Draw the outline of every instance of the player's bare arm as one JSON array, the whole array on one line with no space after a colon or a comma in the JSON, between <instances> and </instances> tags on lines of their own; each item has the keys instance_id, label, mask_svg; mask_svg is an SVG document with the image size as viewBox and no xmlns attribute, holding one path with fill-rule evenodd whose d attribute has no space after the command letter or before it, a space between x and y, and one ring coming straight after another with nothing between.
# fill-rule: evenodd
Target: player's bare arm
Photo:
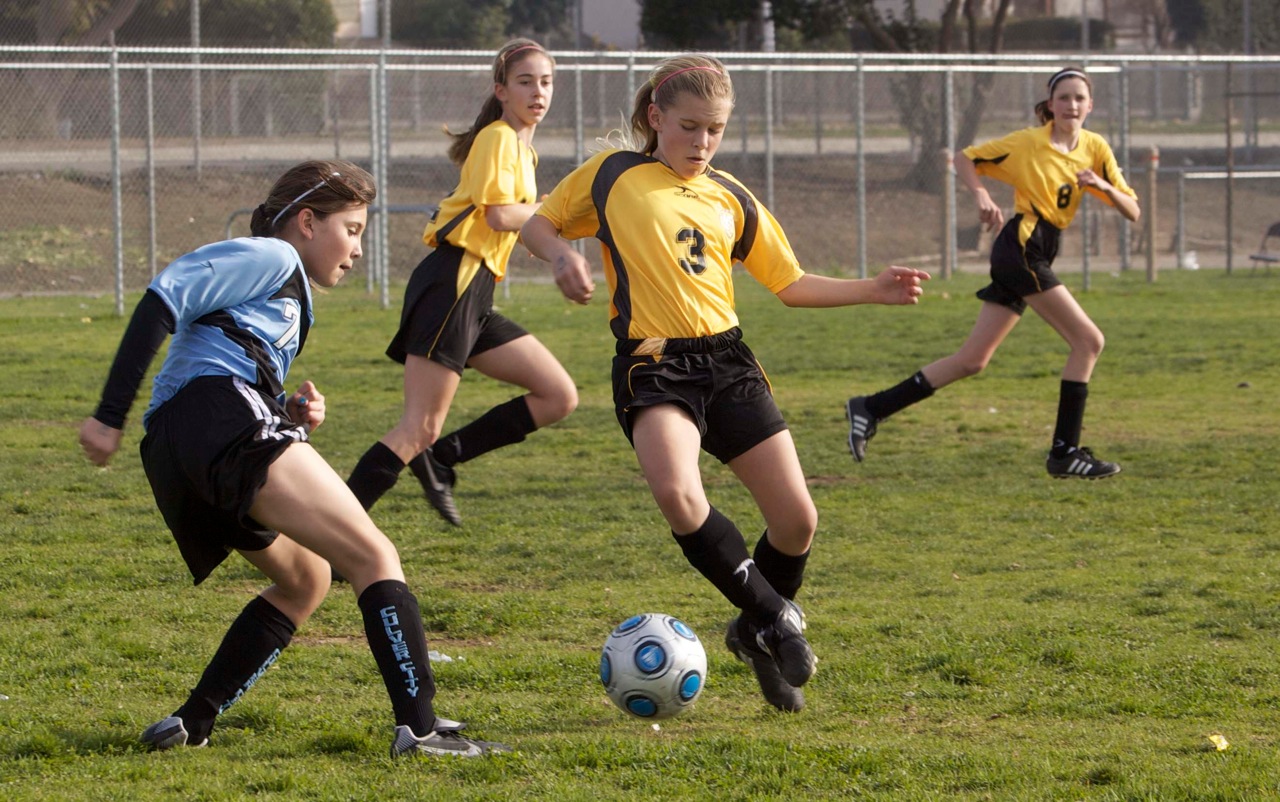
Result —
<instances>
[{"instance_id":1,"label":"player's bare arm","mask_svg":"<svg viewBox=\"0 0 1280 802\"><path fill-rule=\"evenodd\" d=\"M872 303L890 305L905 305L917 303L923 292L921 282L932 278L928 272L908 267L890 266L872 279L843 279L806 273L798 280L777 293L777 297L786 305L792 307L823 308Z\"/></svg>"},{"instance_id":2,"label":"player's bare arm","mask_svg":"<svg viewBox=\"0 0 1280 802\"><path fill-rule=\"evenodd\" d=\"M534 215L521 229L521 238L525 246L535 257L551 263L556 283L566 298L584 305L590 301L594 291L594 285L588 261L562 238L552 222L546 218Z\"/></svg>"},{"instance_id":3,"label":"player's bare arm","mask_svg":"<svg viewBox=\"0 0 1280 802\"><path fill-rule=\"evenodd\" d=\"M1138 201L1131 196L1118 190L1111 184L1099 176L1092 170L1087 169L1080 171L1077 175L1078 184L1082 187L1092 187L1107 196L1122 216L1132 222L1137 222L1140 216L1140 207Z\"/></svg>"}]
</instances>

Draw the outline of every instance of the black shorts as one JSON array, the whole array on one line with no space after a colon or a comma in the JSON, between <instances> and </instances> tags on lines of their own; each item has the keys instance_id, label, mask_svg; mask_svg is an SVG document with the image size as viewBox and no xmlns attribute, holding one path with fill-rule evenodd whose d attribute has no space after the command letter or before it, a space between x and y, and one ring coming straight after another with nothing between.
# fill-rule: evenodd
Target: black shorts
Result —
<instances>
[{"instance_id":1,"label":"black shorts","mask_svg":"<svg viewBox=\"0 0 1280 802\"><path fill-rule=\"evenodd\" d=\"M460 297L457 291L458 270L465 251L450 244L441 244L415 268L406 288L400 327L385 352L390 358L403 364L408 354L425 357L446 367L461 375L471 357L525 336L528 332L512 321L493 311L495 276L483 264Z\"/></svg>"},{"instance_id":2,"label":"black shorts","mask_svg":"<svg viewBox=\"0 0 1280 802\"><path fill-rule=\"evenodd\" d=\"M197 584L203 581L227 556L231 548L252 551L265 549L278 535L252 519L248 512L265 481L270 464L291 444L308 440L305 429L291 422L279 402L240 379L224 376L209 376L193 380L152 414L140 446L141 458L157 504Z\"/></svg>"},{"instance_id":3,"label":"black shorts","mask_svg":"<svg viewBox=\"0 0 1280 802\"><path fill-rule=\"evenodd\" d=\"M724 464L788 427L772 396L768 381L750 349L741 340L741 331L736 328L715 336L690 339L669 339L662 341L660 354L636 353L652 349L653 341L622 340L618 344L618 353L613 362L614 407L620 425L630 442L634 413L642 407L673 403L691 414L702 438L701 447Z\"/></svg>"},{"instance_id":4,"label":"black shorts","mask_svg":"<svg viewBox=\"0 0 1280 802\"><path fill-rule=\"evenodd\" d=\"M1019 242L1019 228L1022 218L1020 213L1007 222L993 243L990 273L991 283L975 294L980 299L1008 307L1020 315L1026 308L1025 297L1045 291L1062 284L1051 269L1058 252L1061 230L1039 219L1025 245Z\"/></svg>"}]
</instances>

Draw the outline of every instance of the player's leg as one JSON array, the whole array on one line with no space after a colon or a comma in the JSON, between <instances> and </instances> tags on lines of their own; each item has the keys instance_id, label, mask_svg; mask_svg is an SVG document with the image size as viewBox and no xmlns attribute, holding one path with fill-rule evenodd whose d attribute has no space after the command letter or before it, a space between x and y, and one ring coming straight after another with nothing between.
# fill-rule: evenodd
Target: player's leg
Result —
<instances>
[{"instance_id":1,"label":"player's leg","mask_svg":"<svg viewBox=\"0 0 1280 802\"><path fill-rule=\"evenodd\" d=\"M1062 374L1059 403L1052 445L1046 464L1047 471L1054 477L1105 478L1121 472L1118 464L1096 458L1089 449L1080 446L1083 418L1088 395L1088 381L1105 344L1104 335L1065 286L1059 285L1044 292L1027 297L1027 302L1068 344L1070 352Z\"/></svg>"},{"instance_id":2,"label":"player's leg","mask_svg":"<svg viewBox=\"0 0 1280 802\"><path fill-rule=\"evenodd\" d=\"M271 465L266 483L259 491L249 513L262 524L280 531L328 560L351 581L364 622L366 636L386 686L395 715L396 731L392 754L417 753L475 755L500 748L457 735L458 723L436 718L432 702L436 691L417 600L407 587L395 546L379 531L352 492L311 446L304 443L291 446Z\"/></svg>"},{"instance_id":3,"label":"player's leg","mask_svg":"<svg viewBox=\"0 0 1280 802\"><path fill-rule=\"evenodd\" d=\"M987 365L1000 345L1020 320L1020 311L1000 303L984 301L974 325L965 341L957 351L926 366L897 385L869 396L852 397L846 404L846 416L850 423L849 446L854 458L861 462L865 455L866 444L875 434L879 422L909 406L929 398L937 390L958 380L980 373Z\"/></svg>"},{"instance_id":4,"label":"player's leg","mask_svg":"<svg viewBox=\"0 0 1280 802\"><path fill-rule=\"evenodd\" d=\"M330 567L323 558L284 536L278 536L265 549L239 552L275 582L247 604L228 630L197 684L184 703L167 718L150 726L141 739L159 750L183 745L200 746L205 744L218 716L243 696L277 659L290 642L296 629L306 621L323 600L330 585Z\"/></svg>"},{"instance_id":5,"label":"player's leg","mask_svg":"<svg viewBox=\"0 0 1280 802\"><path fill-rule=\"evenodd\" d=\"M793 602L801 586L817 522L817 512L807 488L790 432L783 430L727 463L751 493L766 520L766 528L753 550L753 561L758 570L783 598ZM804 708L805 701L802 691L786 681L769 651L760 647L758 630L736 618L726 629L726 647L753 670L766 700L781 710L793 712ZM807 624L797 604L793 606L792 622L801 633ZM798 651L800 660L816 665L811 649L803 648Z\"/></svg>"},{"instance_id":6,"label":"player's leg","mask_svg":"<svg viewBox=\"0 0 1280 802\"><path fill-rule=\"evenodd\" d=\"M441 515L456 525L461 521L453 496L453 488L456 483L455 466L502 447L520 442L537 429L563 419L577 406L578 396L572 379L548 349L532 335L522 333L519 337L473 355L468 362L469 366L494 379L526 389L527 393L494 407L464 426L435 440L431 447L410 460L409 465L423 486L428 498Z\"/></svg>"},{"instance_id":7,"label":"player's leg","mask_svg":"<svg viewBox=\"0 0 1280 802\"><path fill-rule=\"evenodd\" d=\"M399 422L362 456L348 480L348 484L365 510L369 509L394 486L407 463L435 442L441 431L461 379L460 373L440 363L421 356L408 354L404 366L404 407Z\"/></svg>"}]
</instances>

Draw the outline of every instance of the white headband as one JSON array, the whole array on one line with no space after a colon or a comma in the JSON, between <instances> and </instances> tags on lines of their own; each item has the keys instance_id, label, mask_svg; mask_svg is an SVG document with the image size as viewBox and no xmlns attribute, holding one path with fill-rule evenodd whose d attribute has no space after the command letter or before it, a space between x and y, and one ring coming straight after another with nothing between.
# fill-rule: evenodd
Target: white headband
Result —
<instances>
[{"instance_id":1,"label":"white headband","mask_svg":"<svg viewBox=\"0 0 1280 802\"><path fill-rule=\"evenodd\" d=\"M1049 83L1049 90L1051 94L1057 83L1066 78L1075 77L1083 79L1087 82L1088 78L1084 73L1076 70L1064 70L1053 77Z\"/></svg>"},{"instance_id":2,"label":"white headband","mask_svg":"<svg viewBox=\"0 0 1280 802\"><path fill-rule=\"evenodd\" d=\"M327 178L323 178L318 184L299 195L283 208L271 221L272 230L281 217L291 208L305 198L328 183L329 178L341 176L339 172L335 171Z\"/></svg>"}]
</instances>

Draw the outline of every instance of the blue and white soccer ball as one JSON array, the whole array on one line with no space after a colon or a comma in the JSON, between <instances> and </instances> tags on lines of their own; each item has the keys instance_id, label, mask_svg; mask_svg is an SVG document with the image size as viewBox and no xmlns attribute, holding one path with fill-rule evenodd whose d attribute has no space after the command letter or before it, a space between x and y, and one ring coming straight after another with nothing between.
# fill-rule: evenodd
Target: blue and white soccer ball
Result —
<instances>
[{"instance_id":1,"label":"blue and white soccer ball","mask_svg":"<svg viewBox=\"0 0 1280 802\"><path fill-rule=\"evenodd\" d=\"M609 698L625 712L642 719L657 720L675 716L692 705L700 695L706 681L707 663L705 651L697 636L687 624L671 616L657 613L644 613L627 619L617 626L606 640L600 658L599 677Z\"/></svg>"}]
</instances>

